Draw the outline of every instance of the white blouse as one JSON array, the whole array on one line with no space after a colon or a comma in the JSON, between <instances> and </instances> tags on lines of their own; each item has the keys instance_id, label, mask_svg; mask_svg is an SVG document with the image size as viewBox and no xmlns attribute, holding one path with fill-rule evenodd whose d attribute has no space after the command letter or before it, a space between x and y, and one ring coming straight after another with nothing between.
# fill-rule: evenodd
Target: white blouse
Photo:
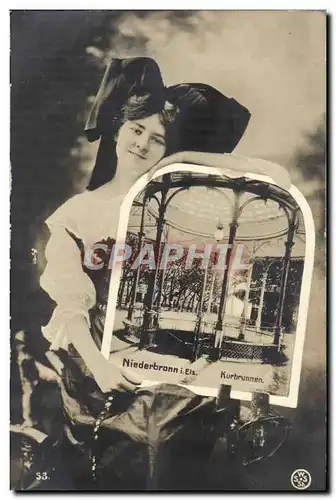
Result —
<instances>
[{"instance_id":1,"label":"white blouse","mask_svg":"<svg viewBox=\"0 0 336 500\"><path fill-rule=\"evenodd\" d=\"M81 253L76 243L66 231L67 229L83 242L84 248L109 237L115 239L118 227L120 208L125 195L111 196L111 185L107 184L94 191L86 191L71 198L56 210L46 221L51 234L45 252L47 262L46 267L40 279L41 286L57 304L48 325L42 328L43 334L51 344L50 349L56 350L61 347L67 349L69 344L66 334L66 325L70 318L78 314L84 315L89 323L88 311L96 304L96 294L94 284L82 269Z\"/></svg>"}]
</instances>

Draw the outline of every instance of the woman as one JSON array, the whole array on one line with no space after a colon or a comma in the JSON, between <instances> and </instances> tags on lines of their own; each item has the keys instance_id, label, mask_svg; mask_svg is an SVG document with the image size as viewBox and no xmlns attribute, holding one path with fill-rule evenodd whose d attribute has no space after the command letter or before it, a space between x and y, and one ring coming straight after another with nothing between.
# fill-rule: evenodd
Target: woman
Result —
<instances>
[{"instance_id":1,"label":"woman","mask_svg":"<svg viewBox=\"0 0 336 500\"><path fill-rule=\"evenodd\" d=\"M140 489L153 488L158 482L156 457L160 442L168 440L176 457L189 446L194 450L195 435L204 436L201 448L209 451L213 445L213 432L223 431L221 427L204 425L204 419L214 419L208 407L215 404L213 399L196 396L185 389L169 386L142 391L136 398L132 395L140 382L134 375L111 365L100 353L109 282L108 255L100 256L104 264L101 270L90 270L83 264L84 248L97 243L106 243L110 249L115 241L121 204L126 194L137 179L150 170L169 154L186 150L216 153L231 152L243 134L250 116L247 110L235 101L227 98L211 87L200 84L182 84L165 89L160 72L155 62L148 58L137 58L129 60L114 60L107 69L86 128L89 140L101 140L95 168L87 191L71 198L46 220L51 235L46 248L47 266L41 278L41 286L57 304L49 323L42 331L51 344L50 350L58 350L63 363L61 390L65 421L62 454L71 466L71 479L74 489L92 488L92 479L96 478L99 487L115 489ZM173 437L182 433L186 438L185 447L175 442ZM199 469L191 466L190 473L194 476ZM147 447L145 454L142 447L145 442Z\"/></svg>"}]
</instances>

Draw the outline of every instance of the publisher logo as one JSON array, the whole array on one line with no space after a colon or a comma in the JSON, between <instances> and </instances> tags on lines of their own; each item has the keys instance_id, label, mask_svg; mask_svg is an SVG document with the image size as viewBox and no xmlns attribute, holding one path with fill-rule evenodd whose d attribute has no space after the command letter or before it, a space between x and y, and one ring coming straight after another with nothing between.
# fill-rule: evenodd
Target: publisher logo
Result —
<instances>
[{"instance_id":1,"label":"publisher logo","mask_svg":"<svg viewBox=\"0 0 336 500\"><path fill-rule=\"evenodd\" d=\"M307 470L303 469L297 469L292 473L291 478L291 483L293 487L300 490L304 490L308 488L310 486L311 482L311 475Z\"/></svg>"}]
</instances>

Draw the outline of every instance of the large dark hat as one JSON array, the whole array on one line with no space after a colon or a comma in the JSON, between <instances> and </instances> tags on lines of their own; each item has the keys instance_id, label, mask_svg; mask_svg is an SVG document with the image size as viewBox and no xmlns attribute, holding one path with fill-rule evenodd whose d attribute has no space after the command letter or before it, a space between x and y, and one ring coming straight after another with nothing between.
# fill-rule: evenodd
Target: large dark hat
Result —
<instances>
[{"instance_id":1,"label":"large dark hat","mask_svg":"<svg viewBox=\"0 0 336 500\"><path fill-rule=\"evenodd\" d=\"M238 143L246 128L250 118L250 114L248 110L234 99L225 96L213 87L200 83L184 83L168 87L164 86L160 70L154 59L145 57L126 59L113 59L108 66L105 73L87 122L85 130L89 141L94 141L108 133L114 120L120 115L121 109L128 97L137 91L142 90L150 93L156 97L158 112L162 109L165 101L169 101L179 107L182 117L182 132L178 147L178 151L196 151L222 153L231 153Z\"/></svg>"},{"instance_id":2,"label":"large dark hat","mask_svg":"<svg viewBox=\"0 0 336 500\"><path fill-rule=\"evenodd\" d=\"M85 127L86 136L90 142L101 139L96 162L96 167L111 156L113 147L111 139L116 123L121 114L122 107L132 94L144 92L151 94L154 104L151 108L158 112L162 110L166 101L178 106L180 112L178 138L174 152L183 151L195 151L213 153L231 153L238 143L246 130L250 117L250 112L233 98L228 98L210 85L199 83L186 83L165 87L162 78L159 67L154 59L146 57L139 57L126 59L113 59L107 67L101 84Z\"/></svg>"}]
</instances>

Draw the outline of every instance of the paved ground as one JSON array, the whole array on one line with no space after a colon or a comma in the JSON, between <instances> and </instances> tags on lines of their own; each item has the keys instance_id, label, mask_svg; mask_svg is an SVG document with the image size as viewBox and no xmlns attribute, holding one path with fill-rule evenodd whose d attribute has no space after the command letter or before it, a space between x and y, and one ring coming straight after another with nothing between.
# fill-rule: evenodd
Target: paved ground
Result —
<instances>
[{"instance_id":1,"label":"paved ground","mask_svg":"<svg viewBox=\"0 0 336 500\"><path fill-rule=\"evenodd\" d=\"M286 395L287 393L291 365L290 361L284 366L275 366L253 362L220 360L216 362L209 362L206 356L200 358L193 363L186 359L167 354L161 354L144 349L140 350L137 345L120 339L114 336L112 342L110 361L121 366L126 366L147 381L155 381L177 383L184 383L195 386L217 389L218 385L222 383L231 384L234 390L251 391L265 391L277 395ZM291 360L292 356L294 335L286 335L285 340L287 345L286 352L287 357ZM115 322L115 330L122 330L122 321L126 315L125 311L117 311ZM239 377L251 377L248 381ZM140 368L134 364L143 363ZM247 336L249 341L253 336ZM149 366L145 369L146 362Z\"/></svg>"}]
</instances>

